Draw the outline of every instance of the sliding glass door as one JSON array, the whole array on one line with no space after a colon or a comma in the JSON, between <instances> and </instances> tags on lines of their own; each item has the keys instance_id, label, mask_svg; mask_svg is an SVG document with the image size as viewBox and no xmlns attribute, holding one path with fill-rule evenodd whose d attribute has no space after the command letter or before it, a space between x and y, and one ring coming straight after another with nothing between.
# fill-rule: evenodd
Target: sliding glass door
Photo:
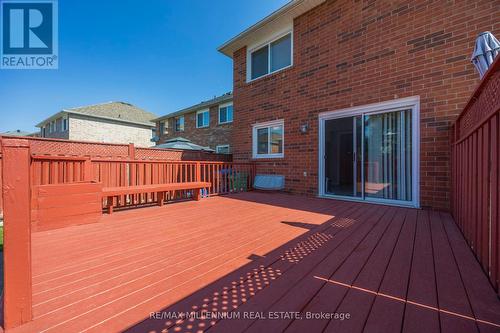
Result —
<instances>
[{"instance_id":1,"label":"sliding glass door","mask_svg":"<svg viewBox=\"0 0 500 333\"><path fill-rule=\"evenodd\" d=\"M395 200L412 201L412 155L411 110L404 110L402 111L390 112L364 116L364 171L365 179L364 184L366 197Z\"/></svg>"},{"instance_id":2,"label":"sliding glass door","mask_svg":"<svg viewBox=\"0 0 500 333\"><path fill-rule=\"evenodd\" d=\"M374 112L360 113L351 116L335 117L334 113L331 119L324 119L322 124L323 142L322 151L324 155L322 168L323 182L322 187L324 195L362 200L393 203L410 204L414 203L414 160L413 147L414 141L412 108L388 111L380 110Z\"/></svg>"}]
</instances>

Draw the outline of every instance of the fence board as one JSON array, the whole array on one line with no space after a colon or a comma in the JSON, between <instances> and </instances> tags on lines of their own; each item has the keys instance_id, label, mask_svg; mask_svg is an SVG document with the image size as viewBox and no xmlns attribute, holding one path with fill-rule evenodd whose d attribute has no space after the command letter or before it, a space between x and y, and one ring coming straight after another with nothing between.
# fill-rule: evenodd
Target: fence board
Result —
<instances>
[{"instance_id":1,"label":"fence board","mask_svg":"<svg viewBox=\"0 0 500 333\"><path fill-rule=\"evenodd\" d=\"M500 143L500 57L498 57L485 76L462 112L453 125L454 135L454 141L452 145L452 210L455 220L462 231L468 243L476 255L494 288L500 293L499 287L500 265L499 227L500 213L499 175Z\"/></svg>"}]
</instances>

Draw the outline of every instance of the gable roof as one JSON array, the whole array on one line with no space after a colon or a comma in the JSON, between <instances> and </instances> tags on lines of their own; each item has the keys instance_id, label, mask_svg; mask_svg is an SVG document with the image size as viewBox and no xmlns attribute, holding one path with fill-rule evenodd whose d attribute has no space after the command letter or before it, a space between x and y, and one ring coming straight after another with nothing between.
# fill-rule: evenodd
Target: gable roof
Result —
<instances>
[{"instance_id":1,"label":"gable roof","mask_svg":"<svg viewBox=\"0 0 500 333\"><path fill-rule=\"evenodd\" d=\"M65 109L53 115L36 125L37 127L41 127L47 122L52 120L66 113L79 115L102 119L118 121L122 122L142 125L154 127L153 120L158 116L154 114L137 107L129 103L123 102L109 102L107 103L97 104L86 106Z\"/></svg>"},{"instance_id":2,"label":"gable roof","mask_svg":"<svg viewBox=\"0 0 500 333\"><path fill-rule=\"evenodd\" d=\"M261 35L268 34L274 32L285 24L293 22L294 18L306 12L324 2L326 0L293 0L288 3L234 37L219 47L218 51L231 58L233 57L233 53L241 48L254 42Z\"/></svg>"},{"instance_id":3,"label":"gable roof","mask_svg":"<svg viewBox=\"0 0 500 333\"><path fill-rule=\"evenodd\" d=\"M168 114L152 120L154 121L159 121L170 118L193 112L207 108L216 105L231 102L233 99L232 91L227 93L220 96L217 96L209 100L201 102L197 104Z\"/></svg>"}]
</instances>

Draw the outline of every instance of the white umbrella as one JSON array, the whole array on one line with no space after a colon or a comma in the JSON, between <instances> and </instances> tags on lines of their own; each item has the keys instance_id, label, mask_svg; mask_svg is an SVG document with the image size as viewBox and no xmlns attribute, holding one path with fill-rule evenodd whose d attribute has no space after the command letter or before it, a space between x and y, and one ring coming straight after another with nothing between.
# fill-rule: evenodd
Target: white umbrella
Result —
<instances>
[{"instance_id":1,"label":"white umbrella","mask_svg":"<svg viewBox=\"0 0 500 333\"><path fill-rule=\"evenodd\" d=\"M482 78L489 67L493 62L495 58L498 54L500 50L500 43L495 37L492 33L487 31L479 34L476 40L474 51L472 55L471 61L475 66L481 77Z\"/></svg>"}]
</instances>

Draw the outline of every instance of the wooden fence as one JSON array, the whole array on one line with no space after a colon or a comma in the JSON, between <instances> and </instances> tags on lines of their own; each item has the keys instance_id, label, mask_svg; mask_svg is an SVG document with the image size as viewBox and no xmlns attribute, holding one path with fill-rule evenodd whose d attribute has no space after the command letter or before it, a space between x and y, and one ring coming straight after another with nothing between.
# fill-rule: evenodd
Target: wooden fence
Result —
<instances>
[{"instance_id":1,"label":"wooden fence","mask_svg":"<svg viewBox=\"0 0 500 333\"><path fill-rule=\"evenodd\" d=\"M500 267L500 248L499 244L500 234L499 212L500 202L499 186L500 130L500 64L498 56L495 62L486 74L453 126L452 151L452 212L456 222L459 226L494 287L500 295L499 287Z\"/></svg>"}]
</instances>

